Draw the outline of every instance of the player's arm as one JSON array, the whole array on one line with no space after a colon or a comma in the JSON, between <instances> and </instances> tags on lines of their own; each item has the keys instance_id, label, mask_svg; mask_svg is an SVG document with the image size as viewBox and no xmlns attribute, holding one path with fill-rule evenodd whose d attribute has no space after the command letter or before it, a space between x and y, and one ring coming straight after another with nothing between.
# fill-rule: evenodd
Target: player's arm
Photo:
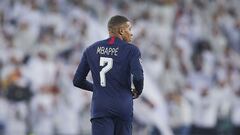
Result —
<instances>
[{"instance_id":1,"label":"player's arm","mask_svg":"<svg viewBox=\"0 0 240 135\"><path fill-rule=\"evenodd\" d=\"M90 70L90 69L89 65L87 61L86 51L85 51L82 58L80 63L78 67L74 76L73 83L74 86L88 91L93 91L93 84L90 82L86 80L86 76L87 76Z\"/></svg>"},{"instance_id":2,"label":"player's arm","mask_svg":"<svg viewBox=\"0 0 240 135\"><path fill-rule=\"evenodd\" d=\"M133 82L135 89L136 90L132 90L133 94L134 94L134 98L136 98L142 93L144 81L143 69L141 63L141 54L138 48L133 48L131 57L130 66L131 69L130 70L133 76Z\"/></svg>"}]
</instances>

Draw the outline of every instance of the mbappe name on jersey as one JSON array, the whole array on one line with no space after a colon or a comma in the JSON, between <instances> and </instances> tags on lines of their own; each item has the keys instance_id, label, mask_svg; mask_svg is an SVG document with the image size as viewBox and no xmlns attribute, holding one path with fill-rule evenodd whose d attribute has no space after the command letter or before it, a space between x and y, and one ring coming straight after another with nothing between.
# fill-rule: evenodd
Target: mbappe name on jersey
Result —
<instances>
[{"instance_id":1,"label":"mbappe name on jersey","mask_svg":"<svg viewBox=\"0 0 240 135\"><path fill-rule=\"evenodd\" d=\"M117 55L119 48L109 47L98 47L96 51L97 54L108 55L112 55L117 56Z\"/></svg>"}]
</instances>

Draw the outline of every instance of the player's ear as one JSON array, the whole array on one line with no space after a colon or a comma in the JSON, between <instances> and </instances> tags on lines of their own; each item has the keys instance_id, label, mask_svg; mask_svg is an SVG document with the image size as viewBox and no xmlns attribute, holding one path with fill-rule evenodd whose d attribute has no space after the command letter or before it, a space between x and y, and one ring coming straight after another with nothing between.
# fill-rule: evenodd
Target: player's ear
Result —
<instances>
[{"instance_id":1,"label":"player's ear","mask_svg":"<svg viewBox=\"0 0 240 135\"><path fill-rule=\"evenodd\" d=\"M124 31L123 28L119 28L119 34L122 35L123 35Z\"/></svg>"}]
</instances>

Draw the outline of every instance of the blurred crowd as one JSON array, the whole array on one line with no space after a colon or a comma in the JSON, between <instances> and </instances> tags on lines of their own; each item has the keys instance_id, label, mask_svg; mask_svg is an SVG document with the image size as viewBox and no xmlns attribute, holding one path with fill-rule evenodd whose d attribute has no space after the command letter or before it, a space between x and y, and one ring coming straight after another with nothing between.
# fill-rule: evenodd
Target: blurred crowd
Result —
<instances>
[{"instance_id":1,"label":"blurred crowd","mask_svg":"<svg viewBox=\"0 0 240 135\"><path fill-rule=\"evenodd\" d=\"M90 110L91 93L85 92L73 87L72 79L81 57L83 50L97 40L108 38L107 21L113 15L120 14L128 17L133 23L134 38L133 43L139 47L142 53L143 63L145 74L145 86L143 95L135 101L134 111L133 135L240 135L240 13L240 0L134 0L130 1L126 0L0 0L0 135L24 135L28 134L41 135L91 135Z\"/></svg>"}]
</instances>

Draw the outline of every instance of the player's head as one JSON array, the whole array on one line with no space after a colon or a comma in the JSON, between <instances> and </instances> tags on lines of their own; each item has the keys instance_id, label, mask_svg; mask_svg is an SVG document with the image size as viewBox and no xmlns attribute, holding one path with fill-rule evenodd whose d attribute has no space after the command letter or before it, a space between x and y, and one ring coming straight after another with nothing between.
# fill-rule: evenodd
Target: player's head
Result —
<instances>
[{"instance_id":1,"label":"player's head","mask_svg":"<svg viewBox=\"0 0 240 135\"><path fill-rule=\"evenodd\" d=\"M132 26L130 22L126 17L118 15L112 17L111 18L108 23L108 29L110 36L117 36L121 38L125 41L127 42L131 42L132 41L132 37L133 35L131 31Z\"/></svg>"}]
</instances>

